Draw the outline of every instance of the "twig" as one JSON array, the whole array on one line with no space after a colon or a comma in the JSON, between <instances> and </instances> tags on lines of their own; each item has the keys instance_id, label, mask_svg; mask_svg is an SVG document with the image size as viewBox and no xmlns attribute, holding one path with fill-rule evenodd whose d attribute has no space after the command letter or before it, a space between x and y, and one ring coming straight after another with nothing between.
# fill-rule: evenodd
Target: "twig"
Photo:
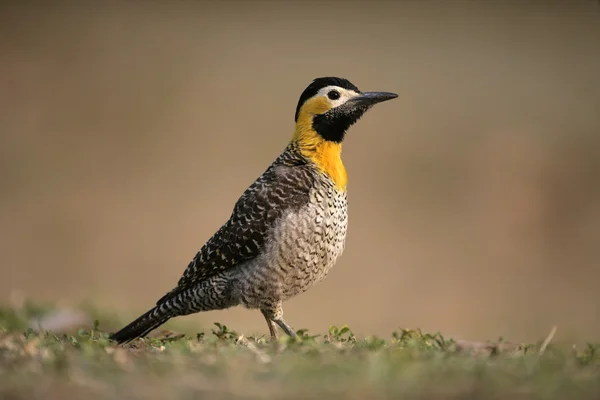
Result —
<instances>
[{"instance_id":1,"label":"twig","mask_svg":"<svg viewBox=\"0 0 600 400\"><path fill-rule=\"evenodd\" d=\"M556 332L557 328L557 326L553 326L549 334L541 345L536 358L535 359L528 368L528 372L530 375L537 364L538 364L547 347L553 338Z\"/></svg>"},{"instance_id":2,"label":"twig","mask_svg":"<svg viewBox=\"0 0 600 400\"><path fill-rule=\"evenodd\" d=\"M555 335L557 328L557 326L553 326L549 334L544 341L541 346L538 355L538 359L542 356L546 349L546 348L553 338L554 334Z\"/></svg>"}]
</instances>

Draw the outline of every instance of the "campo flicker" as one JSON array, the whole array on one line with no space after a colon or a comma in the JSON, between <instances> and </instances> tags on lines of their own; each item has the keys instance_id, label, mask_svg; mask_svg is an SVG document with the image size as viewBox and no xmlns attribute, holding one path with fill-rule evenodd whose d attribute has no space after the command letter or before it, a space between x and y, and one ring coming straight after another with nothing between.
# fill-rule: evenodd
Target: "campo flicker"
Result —
<instances>
[{"instance_id":1,"label":"campo flicker","mask_svg":"<svg viewBox=\"0 0 600 400\"><path fill-rule=\"evenodd\" d=\"M324 77L314 79L301 95L295 113L295 129L291 140L285 149L256 181L252 183L237 201L229 218L200 249L186 268L176 287L159 299L153 308L112 336L112 340L122 343L144 336L171 318L205 311L224 309L240 305L252 309L260 310L267 322L271 337L277 337L278 327L291 337L297 334L283 318L283 302L305 291L325 278L344 250L348 223L347 198L347 174L341 158L342 144L348 130L372 105L398 97L392 92L362 92L353 84L344 78Z\"/></svg>"}]
</instances>

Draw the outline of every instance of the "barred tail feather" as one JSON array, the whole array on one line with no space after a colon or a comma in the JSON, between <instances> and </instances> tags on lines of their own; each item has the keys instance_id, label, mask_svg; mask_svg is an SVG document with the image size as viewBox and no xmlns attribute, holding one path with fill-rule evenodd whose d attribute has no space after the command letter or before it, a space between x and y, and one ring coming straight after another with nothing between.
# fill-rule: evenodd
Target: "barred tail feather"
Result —
<instances>
[{"instance_id":1,"label":"barred tail feather","mask_svg":"<svg viewBox=\"0 0 600 400\"><path fill-rule=\"evenodd\" d=\"M158 306L153 308L117 332L111 335L110 339L119 343L126 343L140 337L143 337L151 331L168 321L172 316L168 311L160 310Z\"/></svg>"}]
</instances>

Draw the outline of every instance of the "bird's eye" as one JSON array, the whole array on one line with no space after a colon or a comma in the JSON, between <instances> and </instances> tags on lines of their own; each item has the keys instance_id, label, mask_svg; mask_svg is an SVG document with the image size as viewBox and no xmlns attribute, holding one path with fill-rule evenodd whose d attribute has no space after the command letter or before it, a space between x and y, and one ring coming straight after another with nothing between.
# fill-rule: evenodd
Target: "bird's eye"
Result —
<instances>
[{"instance_id":1,"label":"bird's eye","mask_svg":"<svg viewBox=\"0 0 600 400\"><path fill-rule=\"evenodd\" d=\"M328 92L328 98L332 100L336 100L340 98L340 94L339 92L335 90L332 90Z\"/></svg>"}]
</instances>

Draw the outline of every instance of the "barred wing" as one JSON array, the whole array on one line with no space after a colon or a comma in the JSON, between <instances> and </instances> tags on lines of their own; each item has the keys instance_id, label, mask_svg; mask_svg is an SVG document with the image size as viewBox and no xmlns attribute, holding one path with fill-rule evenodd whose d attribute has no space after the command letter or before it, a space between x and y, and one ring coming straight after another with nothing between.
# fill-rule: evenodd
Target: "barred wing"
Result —
<instances>
[{"instance_id":1,"label":"barred wing","mask_svg":"<svg viewBox=\"0 0 600 400\"><path fill-rule=\"evenodd\" d=\"M189 264L178 283L177 287L160 299L158 305L179 293L212 276L256 257L261 254L271 231L280 217L288 210L300 208L309 201L309 192L314 182L313 167L303 162L281 164L276 162L258 179L246 190L237 202L229 219L204 245Z\"/></svg>"}]
</instances>

